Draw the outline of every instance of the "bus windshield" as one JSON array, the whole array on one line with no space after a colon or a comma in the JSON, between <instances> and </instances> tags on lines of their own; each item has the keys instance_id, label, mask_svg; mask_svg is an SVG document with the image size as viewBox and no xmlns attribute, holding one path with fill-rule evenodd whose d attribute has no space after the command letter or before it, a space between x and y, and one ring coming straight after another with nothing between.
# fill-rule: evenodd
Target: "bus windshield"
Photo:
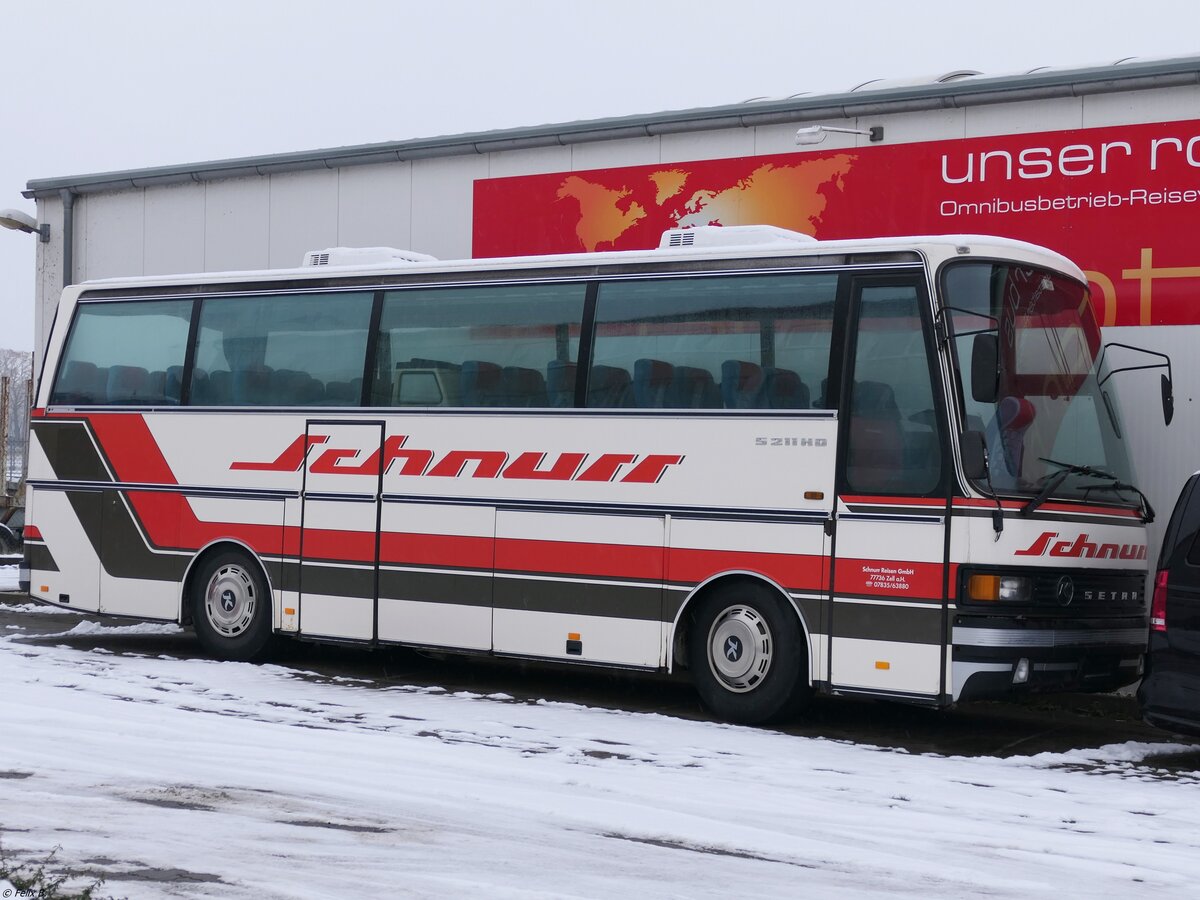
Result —
<instances>
[{"instance_id":1,"label":"bus windshield","mask_svg":"<svg viewBox=\"0 0 1200 900\"><path fill-rule=\"evenodd\" d=\"M958 389L966 429L983 432L988 450L991 489L1003 494L1036 495L1054 478L1054 497L1124 503L1132 498L1112 491L1112 480L1077 471L1056 479L1064 467L1087 467L1126 482L1132 478L1115 395L1097 382L1101 340L1084 285L1063 275L1009 263L963 262L949 266L943 275L944 301L952 324L958 372ZM972 397L971 378L974 335L984 331L999 334L999 388L995 402L981 402Z\"/></svg>"}]
</instances>

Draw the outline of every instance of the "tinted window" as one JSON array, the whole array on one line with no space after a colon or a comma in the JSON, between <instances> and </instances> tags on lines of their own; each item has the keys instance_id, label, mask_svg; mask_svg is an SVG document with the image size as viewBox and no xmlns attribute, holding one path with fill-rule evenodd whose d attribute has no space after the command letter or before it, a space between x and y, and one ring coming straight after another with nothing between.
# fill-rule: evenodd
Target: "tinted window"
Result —
<instances>
[{"instance_id":1,"label":"tinted window","mask_svg":"<svg viewBox=\"0 0 1200 900\"><path fill-rule=\"evenodd\" d=\"M579 330L587 286L581 284L457 287L397 291L386 294L377 349L377 368L371 403L380 406L535 407L574 405Z\"/></svg>"},{"instance_id":2,"label":"tinted window","mask_svg":"<svg viewBox=\"0 0 1200 900\"><path fill-rule=\"evenodd\" d=\"M824 385L827 378L837 276L822 274L789 274L614 282L601 284L598 299L596 334L588 387L589 407L692 408L780 408L805 409L825 406Z\"/></svg>"},{"instance_id":3,"label":"tinted window","mask_svg":"<svg viewBox=\"0 0 1200 900\"><path fill-rule=\"evenodd\" d=\"M189 403L193 405L228 406L357 406L361 403L362 382L373 298L372 293L346 293L204 299Z\"/></svg>"},{"instance_id":4,"label":"tinted window","mask_svg":"<svg viewBox=\"0 0 1200 900\"><path fill-rule=\"evenodd\" d=\"M181 381L193 301L176 301L85 303L78 306L50 402L56 404L172 405L180 403Z\"/></svg>"},{"instance_id":5,"label":"tinted window","mask_svg":"<svg viewBox=\"0 0 1200 900\"><path fill-rule=\"evenodd\" d=\"M1104 469L1126 482L1132 478L1113 382L1101 388L1097 363L1102 341L1083 284L1060 274L1009 264L958 261L947 268L943 280L945 302L951 312L959 374L959 391L967 428L984 433L988 446L990 487L999 491L1035 494L1058 469L1049 459ZM985 402L975 399L970 383L977 334L994 334L999 350L995 400ZM1095 480L1084 474L1071 474L1055 488L1055 496L1090 499ZM1109 492L1103 502L1129 502Z\"/></svg>"},{"instance_id":6,"label":"tinted window","mask_svg":"<svg viewBox=\"0 0 1200 900\"><path fill-rule=\"evenodd\" d=\"M851 490L867 493L925 494L935 490L940 480L942 458L925 337L919 310L917 289L912 286L868 286L861 291L855 355L855 369L848 396L849 422L847 434L846 479Z\"/></svg>"}]
</instances>

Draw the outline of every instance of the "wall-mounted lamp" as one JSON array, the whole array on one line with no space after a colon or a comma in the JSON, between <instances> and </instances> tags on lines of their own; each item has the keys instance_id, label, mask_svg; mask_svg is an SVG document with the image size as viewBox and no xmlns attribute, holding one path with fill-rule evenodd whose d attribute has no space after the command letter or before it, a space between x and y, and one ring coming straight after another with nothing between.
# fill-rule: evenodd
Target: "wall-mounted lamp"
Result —
<instances>
[{"instance_id":1,"label":"wall-mounted lamp","mask_svg":"<svg viewBox=\"0 0 1200 900\"><path fill-rule=\"evenodd\" d=\"M867 136L870 142L881 142L884 137L884 126L874 126L867 129L859 129L820 125L799 128L795 135L795 144L800 145L809 145L823 143L828 133L853 134Z\"/></svg>"},{"instance_id":2,"label":"wall-mounted lamp","mask_svg":"<svg viewBox=\"0 0 1200 900\"><path fill-rule=\"evenodd\" d=\"M50 227L48 223L39 225L35 219L22 211L14 209L2 209L0 213L0 227L21 231L27 233L38 234L40 242L50 242Z\"/></svg>"}]
</instances>

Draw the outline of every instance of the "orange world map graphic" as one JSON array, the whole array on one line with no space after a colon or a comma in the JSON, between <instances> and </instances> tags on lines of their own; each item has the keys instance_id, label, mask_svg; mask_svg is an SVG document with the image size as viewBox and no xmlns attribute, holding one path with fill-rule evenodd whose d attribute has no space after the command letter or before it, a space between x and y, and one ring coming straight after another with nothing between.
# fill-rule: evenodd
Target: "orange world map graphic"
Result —
<instances>
[{"instance_id":1,"label":"orange world map graphic","mask_svg":"<svg viewBox=\"0 0 1200 900\"><path fill-rule=\"evenodd\" d=\"M571 174L562 179L556 193L557 201L574 206L574 232L583 250L591 251L623 248L622 238L648 227L656 234L669 228L716 224L729 225L768 223L812 235L827 205L826 190L842 190L844 177L855 163L848 153L829 157L785 165L765 163L728 186L688 189L693 182L699 182L692 172L679 168L657 169L618 187L609 186L587 175Z\"/></svg>"}]
</instances>

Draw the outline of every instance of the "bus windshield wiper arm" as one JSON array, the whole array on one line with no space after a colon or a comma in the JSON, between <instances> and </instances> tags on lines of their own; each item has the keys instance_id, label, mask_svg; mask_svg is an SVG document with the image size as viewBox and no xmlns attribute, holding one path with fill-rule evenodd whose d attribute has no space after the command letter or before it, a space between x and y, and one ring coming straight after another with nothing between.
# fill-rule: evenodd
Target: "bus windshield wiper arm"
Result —
<instances>
[{"instance_id":1,"label":"bus windshield wiper arm","mask_svg":"<svg viewBox=\"0 0 1200 900\"><path fill-rule=\"evenodd\" d=\"M1111 482L1107 484L1093 485L1084 487L1085 496L1092 491L1112 491L1116 492L1127 491L1135 493L1139 497L1141 518L1146 525L1154 521L1156 514L1145 494L1133 484L1121 482L1114 477L1105 475L1106 478L1112 478Z\"/></svg>"},{"instance_id":2,"label":"bus windshield wiper arm","mask_svg":"<svg viewBox=\"0 0 1200 900\"><path fill-rule=\"evenodd\" d=\"M1021 516L1028 516L1042 505L1062 483L1068 477L1073 474L1085 475L1098 478L1117 480L1114 476L1103 470L1088 466L1066 463L1043 457L1038 458L1044 462L1060 467L1059 471L1048 477L1045 483L1037 495L1030 499L1020 510Z\"/></svg>"}]
</instances>

